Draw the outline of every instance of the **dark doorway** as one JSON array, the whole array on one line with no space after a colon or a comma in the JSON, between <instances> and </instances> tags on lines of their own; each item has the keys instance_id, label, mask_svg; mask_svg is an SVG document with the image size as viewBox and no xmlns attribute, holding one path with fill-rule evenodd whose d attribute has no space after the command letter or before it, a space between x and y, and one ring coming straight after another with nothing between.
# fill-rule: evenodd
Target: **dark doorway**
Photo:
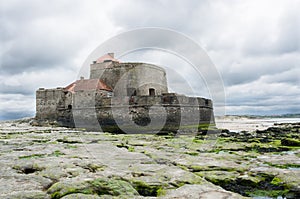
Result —
<instances>
[{"instance_id":1,"label":"dark doorway","mask_svg":"<svg viewBox=\"0 0 300 199\"><path fill-rule=\"evenodd\" d=\"M155 96L155 89L151 88L149 90L149 95L151 96Z\"/></svg>"},{"instance_id":2,"label":"dark doorway","mask_svg":"<svg viewBox=\"0 0 300 199\"><path fill-rule=\"evenodd\" d=\"M136 96L137 94L135 89L132 96Z\"/></svg>"},{"instance_id":3,"label":"dark doorway","mask_svg":"<svg viewBox=\"0 0 300 199\"><path fill-rule=\"evenodd\" d=\"M135 88L127 88L127 96L136 96L137 94L137 92Z\"/></svg>"}]
</instances>

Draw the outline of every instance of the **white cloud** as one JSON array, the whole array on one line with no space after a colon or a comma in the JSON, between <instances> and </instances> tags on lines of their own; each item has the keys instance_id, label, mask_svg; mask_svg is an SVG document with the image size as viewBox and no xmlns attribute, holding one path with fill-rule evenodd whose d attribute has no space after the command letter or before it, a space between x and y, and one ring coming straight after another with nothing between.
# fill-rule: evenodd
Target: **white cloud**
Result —
<instances>
[{"instance_id":1,"label":"white cloud","mask_svg":"<svg viewBox=\"0 0 300 199\"><path fill-rule=\"evenodd\" d=\"M19 118L31 116L31 117L34 116L35 108L35 100L34 96L28 96L20 94L0 94L0 105L1 103L0 110L0 120L14 119Z\"/></svg>"}]
</instances>

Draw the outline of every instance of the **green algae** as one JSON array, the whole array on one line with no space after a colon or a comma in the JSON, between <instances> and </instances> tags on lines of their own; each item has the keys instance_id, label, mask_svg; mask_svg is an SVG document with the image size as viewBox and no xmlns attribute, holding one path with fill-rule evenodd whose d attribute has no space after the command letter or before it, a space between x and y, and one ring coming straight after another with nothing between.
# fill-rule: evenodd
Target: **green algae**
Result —
<instances>
[{"instance_id":1,"label":"green algae","mask_svg":"<svg viewBox=\"0 0 300 199\"><path fill-rule=\"evenodd\" d=\"M288 184L282 179L280 177L265 173L256 174L254 173L250 173L246 175L242 175L242 173L237 171L228 171L213 170L209 171L199 171L194 173L198 175L213 183L222 187L227 190L235 192L245 196L263 196L274 197L283 196L287 194L291 195L295 194L290 190L292 186Z\"/></svg>"},{"instance_id":2,"label":"green algae","mask_svg":"<svg viewBox=\"0 0 300 199\"><path fill-rule=\"evenodd\" d=\"M94 173L98 171L102 171L107 167L103 165L93 164L95 163L90 163L82 167L85 169L87 169L91 172Z\"/></svg>"},{"instance_id":3,"label":"green algae","mask_svg":"<svg viewBox=\"0 0 300 199\"><path fill-rule=\"evenodd\" d=\"M62 151L56 150L51 154L49 155L52 156L58 157L66 154L61 152Z\"/></svg>"},{"instance_id":4,"label":"green algae","mask_svg":"<svg viewBox=\"0 0 300 199\"><path fill-rule=\"evenodd\" d=\"M272 181L271 180L271 184L277 186L282 185L283 181L283 180L277 177L274 177Z\"/></svg>"},{"instance_id":5,"label":"green algae","mask_svg":"<svg viewBox=\"0 0 300 199\"><path fill-rule=\"evenodd\" d=\"M285 146L289 146L300 147L300 140L298 139L299 140L295 139L289 138L285 138L281 140L281 145Z\"/></svg>"},{"instance_id":6,"label":"green algae","mask_svg":"<svg viewBox=\"0 0 300 199\"><path fill-rule=\"evenodd\" d=\"M89 187L87 183L80 184L76 183L72 184L65 184L58 182L53 185L48 189L47 193L52 195L50 195L52 199L58 199L63 197L64 196L75 193L92 194L94 194L95 193L93 189L90 187Z\"/></svg>"},{"instance_id":7,"label":"green algae","mask_svg":"<svg viewBox=\"0 0 300 199\"><path fill-rule=\"evenodd\" d=\"M136 190L127 182L123 180L115 179L109 179L109 180L98 178L100 179L96 179L90 182L89 183L98 195L103 195L107 194L115 196L124 195L138 195Z\"/></svg>"},{"instance_id":8,"label":"green algae","mask_svg":"<svg viewBox=\"0 0 300 199\"><path fill-rule=\"evenodd\" d=\"M252 189L254 190L250 190L246 191L246 194L251 197L255 197L259 196L266 197L276 198L282 196L286 196L289 192L289 190L273 190L257 189Z\"/></svg>"},{"instance_id":9,"label":"green algae","mask_svg":"<svg viewBox=\"0 0 300 199\"><path fill-rule=\"evenodd\" d=\"M122 196L122 195L126 196L131 197L135 195L138 195L138 192L127 182L123 180L117 179L113 179L99 178L93 180L87 181L68 183L58 182L51 186L47 191L48 194L50 194L52 199L58 199L70 194L79 193L85 194L89 194L93 195L93 194L101 196L101 195Z\"/></svg>"},{"instance_id":10,"label":"green algae","mask_svg":"<svg viewBox=\"0 0 300 199\"><path fill-rule=\"evenodd\" d=\"M65 155L65 154L58 150L56 150L50 154L34 154L22 156L17 157L20 159L24 159L39 158L43 158L51 156L59 157L60 156Z\"/></svg>"},{"instance_id":11,"label":"green algae","mask_svg":"<svg viewBox=\"0 0 300 199\"><path fill-rule=\"evenodd\" d=\"M161 187L161 189L160 187L157 191L157 196L159 197L167 195L166 194L166 190Z\"/></svg>"},{"instance_id":12,"label":"green algae","mask_svg":"<svg viewBox=\"0 0 300 199\"><path fill-rule=\"evenodd\" d=\"M270 166L283 169L296 168L300 168L300 165L298 164L286 163L288 164L276 164L268 162L266 162L264 163Z\"/></svg>"},{"instance_id":13,"label":"green algae","mask_svg":"<svg viewBox=\"0 0 300 199\"><path fill-rule=\"evenodd\" d=\"M30 155L20 156L17 158L22 159L26 159L37 158L41 158L46 157L47 154L32 154Z\"/></svg>"},{"instance_id":14,"label":"green algae","mask_svg":"<svg viewBox=\"0 0 300 199\"><path fill-rule=\"evenodd\" d=\"M129 146L128 149L129 152L135 152L135 148L133 146Z\"/></svg>"},{"instance_id":15,"label":"green algae","mask_svg":"<svg viewBox=\"0 0 300 199\"><path fill-rule=\"evenodd\" d=\"M198 156L200 154L198 152L190 151L184 153L192 156Z\"/></svg>"}]
</instances>

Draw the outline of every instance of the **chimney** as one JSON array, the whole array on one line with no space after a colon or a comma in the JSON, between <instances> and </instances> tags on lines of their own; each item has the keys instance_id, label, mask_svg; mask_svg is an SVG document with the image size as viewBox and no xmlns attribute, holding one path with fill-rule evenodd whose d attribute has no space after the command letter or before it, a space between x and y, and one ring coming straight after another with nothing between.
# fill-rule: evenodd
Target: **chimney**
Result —
<instances>
[{"instance_id":1,"label":"chimney","mask_svg":"<svg viewBox=\"0 0 300 199\"><path fill-rule=\"evenodd\" d=\"M112 57L113 59L114 57L114 53L108 53L108 55Z\"/></svg>"}]
</instances>

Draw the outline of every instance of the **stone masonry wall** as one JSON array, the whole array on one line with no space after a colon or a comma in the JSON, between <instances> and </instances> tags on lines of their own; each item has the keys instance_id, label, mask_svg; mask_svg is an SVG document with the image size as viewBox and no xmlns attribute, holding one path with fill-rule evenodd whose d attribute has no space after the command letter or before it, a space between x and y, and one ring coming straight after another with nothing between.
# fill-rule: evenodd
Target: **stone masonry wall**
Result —
<instances>
[{"instance_id":1,"label":"stone masonry wall","mask_svg":"<svg viewBox=\"0 0 300 199\"><path fill-rule=\"evenodd\" d=\"M201 98L181 96L177 96L173 94L166 94L168 95L156 96L142 96L124 97L120 98L116 97L110 98L97 97L97 94L89 106L84 106L83 102L81 107L74 107L73 116L75 118L77 127L89 127L94 130L99 129L99 124L102 130L110 132L129 132L136 133L146 131L155 131L159 130L168 131L177 131L183 129L190 128L187 130L198 131L199 129L199 124L204 124L214 123L214 118L212 104L211 100Z\"/></svg>"},{"instance_id":2,"label":"stone masonry wall","mask_svg":"<svg viewBox=\"0 0 300 199\"><path fill-rule=\"evenodd\" d=\"M108 68L107 63L98 63L91 65L91 79L100 79L113 89L115 96L130 96L134 94L138 96L143 95L149 95L149 89L152 88L155 90L155 95L160 95L168 92L167 82L165 70L161 68L151 64L137 63L111 63Z\"/></svg>"},{"instance_id":3,"label":"stone masonry wall","mask_svg":"<svg viewBox=\"0 0 300 199\"><path fill-rule=\"evenodd\" d=\"M132 132L155 131L159 130L168 131L177 131L187 127L192 131L198 131L198 124L203 124L214 123L213 107L211 100L197 97L190 97L172 94L165 94L157 96L148 96L104 97L106 91L80 91L73 93L65 91L61 88L55 89L39 89L37 92L36 119L41 121L45 120L56 121L62 126L73 127L79 127L96 130L102 130L110 132Z\"/></svg>"},{"instance_id":4,"label":"stone masonry wall","mask_svg":"<svg viewBox=\"0 0 300 199\"><path fill-rule=\"evenodd\" d=\"M46 89L40 88L36 93L36 117L42 119L57 119L58 115L58 111L56 111L60 108L65 108L65 94L62 88L52 89Z\"/></svg>"}]
</instances>

